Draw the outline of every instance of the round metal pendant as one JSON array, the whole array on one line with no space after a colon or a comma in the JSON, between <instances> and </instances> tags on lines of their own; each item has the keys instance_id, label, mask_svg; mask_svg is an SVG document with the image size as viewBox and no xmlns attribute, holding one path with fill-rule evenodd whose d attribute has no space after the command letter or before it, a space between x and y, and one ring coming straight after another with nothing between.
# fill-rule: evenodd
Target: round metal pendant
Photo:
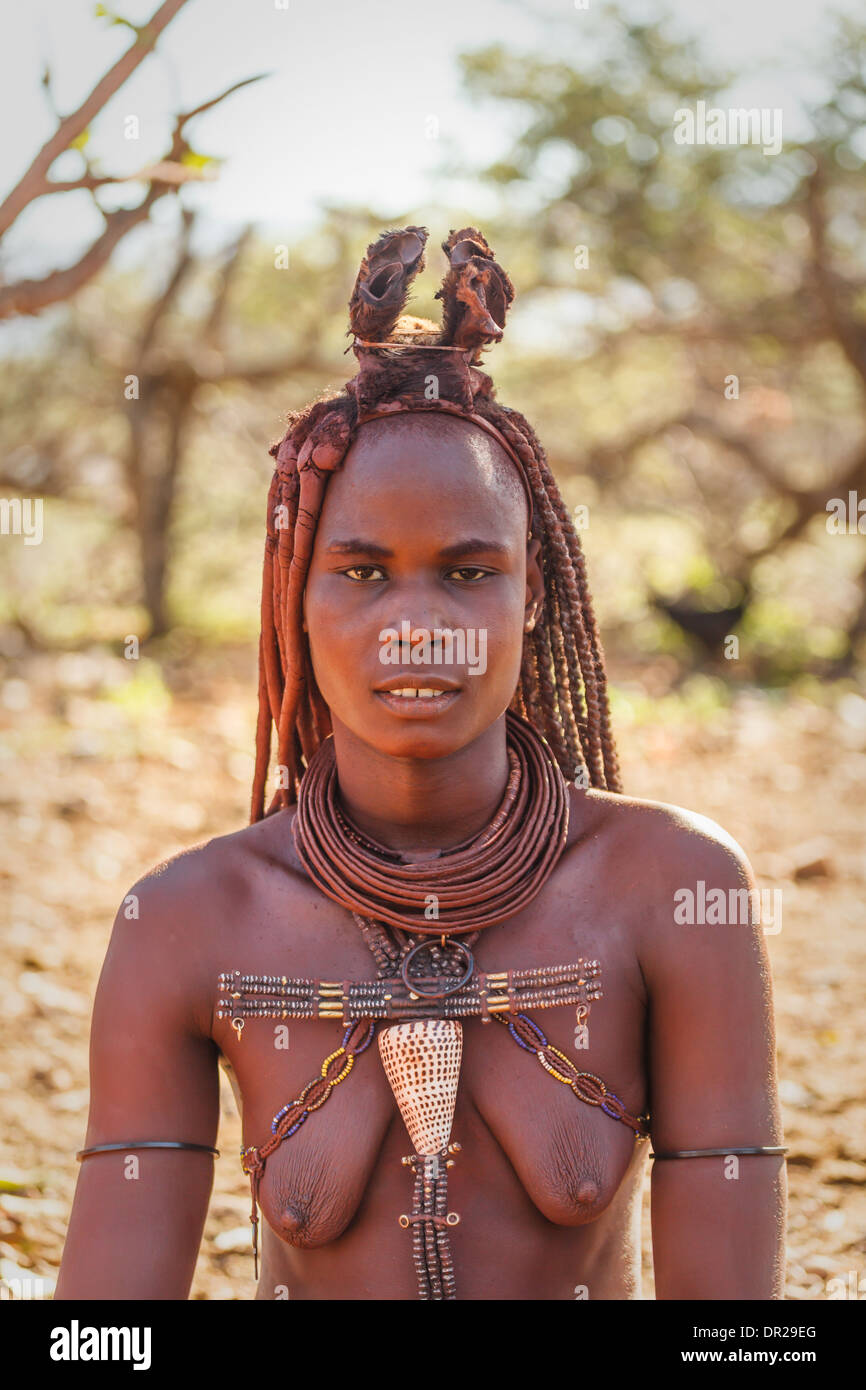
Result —
<instances>
[{"instance_id":1,"label":"round metal pendant","mask_svg":"<svg viewBox=\"0 0 866 1390\"><path fill-rule=\"evenodd\" d=\"M458 991L471 979L475 969L474 957L468 947L458 940L449 938L447 945L462 952L466 960L466 968L461 976L451 977L442 977L442 987L435 990L420 987L418 981L409 978L408 970L410 963L419 951L430 948L429 941L420 941L409 951L402 962L400 974L408 989L417 996L427 999L438 999L446 997Z\"/></svg>"}]
</instances>

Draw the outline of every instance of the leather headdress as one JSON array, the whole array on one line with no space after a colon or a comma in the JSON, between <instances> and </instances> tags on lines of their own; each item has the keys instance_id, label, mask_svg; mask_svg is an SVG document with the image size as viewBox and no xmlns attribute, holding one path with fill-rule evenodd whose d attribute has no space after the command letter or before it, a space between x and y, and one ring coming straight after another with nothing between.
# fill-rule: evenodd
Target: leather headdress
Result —
<instances>
[{"instance_id":1,"label":"leather headdress","mask_svg":"<svg viewBox=\"0 0 866 1390\"><path fill-rule=\"evenodd\" d=\"M351 346L358 363L358 374L346 383L346 391L356 399L357 413L354 427L348 432L345 417L322 416L297 457L300 472L308 460L326 471L340 465L356 428L368 421L398 413L437 410L464 418L496 439L517 467L527 500L530 536L533 498L524 464L511 442L474 407L477 399L492 395L492 379L478 367L484 347L503 338L506 314L515 294L512 283L479 230L470 227L451 232L442 245L450 266L435 297L444 302L443 324L403 313L414 277L425 267L426 228L414 225L384 233L366 249L349 303ZM288 436L275 451L278 464L289 458L291 446Z\"/></svg>"}]
</instances>

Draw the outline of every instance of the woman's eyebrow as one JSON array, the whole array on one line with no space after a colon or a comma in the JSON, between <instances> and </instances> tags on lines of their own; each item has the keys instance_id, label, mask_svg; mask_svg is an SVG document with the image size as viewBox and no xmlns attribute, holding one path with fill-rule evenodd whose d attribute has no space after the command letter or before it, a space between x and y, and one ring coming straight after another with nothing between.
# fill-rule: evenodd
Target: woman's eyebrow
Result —
<instances>
[{"instance_id":1,"label":"woman's eyebrow","mask_svg":"<svg viewBox=\"0 0 866 1390\"><path fill-rule=\"evenodd\" d=\"M510 548L500 542L478 538L471 538L443 548L439 552L441 559L459 559L469 555L484 552L493 553L506 557L511 553Z\"/></svg>"},{"instance_id":2,"label":"woman's eyebrow","mask_svg":"<svg viewBox=\"0 0 866 1390\"><path fill-rule=\"evenodd\" d=\"M344 540L333 540L326 548L328 553L345 554L353 554L362 553L376 556L383 559L393 558L393 552L384 547L360 538L352 538Z\"/></svg>"},{"instance_id":3,"label":"woman's eyebrow","mask_svg":"<svg viewBox=\"0 0 866 1390\"><path fill-rule=\"evenodd\" d=\"M439 552L440 558L447 560L459 559L469 555L485 552L506 556L510 554L509 547L499 542L476 537L467 539L442 548ZM383 559L393 558L394 552L385 547L361 538L331 541L326 548L328 553L341 554L364 554Z\"/></svg>"}]
</instances>

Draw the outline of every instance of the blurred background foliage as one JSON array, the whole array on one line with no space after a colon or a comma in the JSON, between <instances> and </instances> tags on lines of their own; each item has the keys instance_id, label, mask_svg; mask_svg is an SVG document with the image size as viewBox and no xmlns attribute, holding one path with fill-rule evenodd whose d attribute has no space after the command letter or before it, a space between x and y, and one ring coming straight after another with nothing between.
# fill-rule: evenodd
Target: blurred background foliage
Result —
<instances>
[{"instance_id":1,"label":"blurred background foliage","mask_svg":"<svg viewBox=\"0 0 866 1390\"><path fill-rule=\"evenodd\" d=\"M503 344L486 355L500 398L524 411L539 431L568 505L585 508L583 538L613 677L655 696L692 689L722 701L737 682L812 690L829 682L857 683L865 654L864 546L858 535L828 532L826 502L866 487L866 25L838 18L819 65L826 96L812 111L812 135L770 157L754 146L679 145L673 139L673 112L700 100L719 105L734 74L716 71L693 45L671 37L663 22L635 25L613 6L596 17L595 42L559 59L524 54L497 43L461 57L463 80L476 101L501 109L504 127L516 131L511 152L489 168L452 164L448 170L497 193L497 212L480 218L472 206L412 208L386 219L374 208L329 204L314 232L280 248L250 227L215 257L193 253L196 214L181 206L183 181L202 161L185 141L175 147L179 213L176 243L154 227L140 229L142 267L121 272L109 261L43 314L43 332L7 347L0 382L3 495L45 498L45 545L0 547L2 655L105 644L119 653L126 635L137 634L147 657L162 661L213 646L255 643L270 443L280 435L284 412L342 384L354 368L346 337L346 304L364 247L385 226L419 221L431 229L430 263L409 309L438 319L434 296L445 262L437 244L450 228L478 220L518 289ZM7 319L34 311L8 295ZM731 635L740 641L736 658L724 655Z\"/></svg>"},{"instance_id":2,"label":"blurred background foliage","mask_svg":"<svg viewBox=\"0 0 866 1390\"><path fill-rule=\"evenodd\" d=\"M182 111L161 160L118 181L103 173L99 116L107 85L117 93L187 0L155 0L152 20L130 31L130 49L57 130L0 205L0 499L44 499L44 542L0 536L0 771L8 774L0 800L0 1007L8 1026L0 1037L0 1280L40 1278L53 1288L87 1114L88 1019L112 915L143 871L183 848L244 824L253 769L259 595L271 445L282 433L285 413L345 384L355 361L346 351L347 303L364 248L387 225L426 224L429 264L409 309L436 319L447 231L479 222L518 291L502 343L486 355L500 398L534 423L581 530L610 667L614 724L629 793L689 807L717 820L746 847L761 884L785 889L785 933L771 936L790 1193L787 1298L832 1298L827 1281L861 1268L866 1241L863 1147L863 788L866 783L866 612L863 535L828 530L828 501L866 495L866 23L826 19L826 47L808 54L812 127L771 157L750 146L677 145L673 117L701 100L726 108L740 74L718 71L663 20L638 26L615 4L554 16L540 56L497 41L460 59L464 88L513 141L493 168L472 161L473 130L439 140L444 188L467 190L461 206L431 183L428 203L388 212L331 198L314 228L285 246L261 224L225 234L185 190L225 165L193 146ZM242 1127L225 1081L215 1187L192 1297L252 1298L247 1186L234 1158ZM57 215L92 192L106 227L72 265L19 281L7 231L38 197ZM365 149L361 118L332 175L337 194ZM242 68L206 106L245 100L252 77ZM645 1290L653 1296L647 1187L642 1220ZM501 34L519 1L502 0L489 31ZM284 115L291 93L276 84L266 110ZM210 33L193 34L211 80ZM98 196L106 185L125 205L105 212Z\"/></svg>"}]
</instances>

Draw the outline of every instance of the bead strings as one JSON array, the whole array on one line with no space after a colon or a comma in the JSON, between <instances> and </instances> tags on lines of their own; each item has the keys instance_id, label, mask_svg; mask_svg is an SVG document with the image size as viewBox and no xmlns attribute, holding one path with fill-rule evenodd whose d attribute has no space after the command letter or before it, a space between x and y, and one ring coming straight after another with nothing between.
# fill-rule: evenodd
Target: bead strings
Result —
<instances>
[{"instance_id":1,"label":"bead strings","mask_svg":"<svg viewBox=\"0 0 866 1390\"><path fill-rule=\"evenodd\" d=\"M266 1160L282 1141L295 1133L312 1112L320 1108L330 1096L335 1086L346 1079L353 1067L355 1057L365 1051L371 1042L375 1031L375 1021L367 1019L351 1024L344 1032L341 1044L323 1063L319 1075L307 1083L297 1098L282 1108L271 1123L272 1137L260 1146L241 1146L240 1153L242 1170L250 1177L252 1239L255 1277L258 1278L258 1191Z\"/></svg>"},{"instance_id":2,"label":"bead strings","mask_svg":"<svg viewBox=\"0 0 866 1390\"><path fill-rule=\"evenodd\" d=\"M353 981L324 981L271 976L254 976L228 971L219 977L219 988L226 993L218 1000L217 1019L229 1018L238 1033L245 1019L341 1018L343 1023L367 1017L395 1020L428 1017L456 1018L480 1015L486 1023L493 1013L518 1013L523 1009L587 1004L602 997L599 961L581 959L572 964L493 972L476 971L470 981L443 998L424 998L424 988L436 983L444 975L446 962L436 961L438 969L409 977L419 990L413 991L399 978Z\"/></svg>"},{"instance_id":3,"label":"bead strings","mask_svg":"<svg viewBox=\"0 0 866 1390\"><path fill-rule=\"evenodd\" d=\"M328 982L233 974L220 976L220 986L230 997L221 1000L240 1036L245 1017L303 1016L342 1017L345 1027L340 1046L323 1061L320 1073L274 1116L266 1143L241 1149L242 1168L250 1177L252 1240L258 1278L258 1191L267 1158L285 1139L291 1137L353 1069L354 1059L369 1047L377 1027L374 1012L393 1003L403 962L411 950L426 940L424 978L456 975L460 968L444 949L448 936L459 933L468 949L485 927L516 913L540 891L564 848L568 825L568 799L564 778L546 743L531 726L509 710L506 715L510 776L500 804L490 823L479 833L431 860L413 863L362 833L339 806L333 739L325 739L311 759L301 783L293 831L298 852L311 878L326 895L351 910L376 963L378 982ZM643 1137L644 1117L633 1117L599 1077L579 1070L551 1044L520 1006L547 1007L576 1000L585 1015L589 999L599 997L598 961L580 962L577 978L567 976L576 967L556 966L474 975L468 984L443 998L416 1001L422 1016L444 1016L471 1001L470 1011L504 1023L519 1046L534 1053L543 1067L587 1104L596 1105ZM453 1269L447 1233L445 1152L438 1158L416 1162L413 1215L399 1219L413 1228L413 1251L421 1299L455 1298ZM433 923L423 914L433 893L439 914ZM504 996L511 1018L492 1006ZM489 997L491 982L502 994Z\"/></svg>"},{"instance_id":4,"label":"bead strings","mask_svg":"<svg viewBox=\"0 0 866 1390\"><path fill-rule=\"evenodd\" d=\"M512 1020L496 1014L497 1021L505 1025L513 1038L524 1050L534 1053L545 1070L556 1079L569 1086L580 1100L591 1106L600 1106L604 1113L628 1125L639 1139L649 1138L650 1115L635 1116L628 1112L622 1102L597 1075L579 1070L565 1054L548 1042L541 1029L528 1015L522 1013Z\"/></svg>"}]
</instances>

